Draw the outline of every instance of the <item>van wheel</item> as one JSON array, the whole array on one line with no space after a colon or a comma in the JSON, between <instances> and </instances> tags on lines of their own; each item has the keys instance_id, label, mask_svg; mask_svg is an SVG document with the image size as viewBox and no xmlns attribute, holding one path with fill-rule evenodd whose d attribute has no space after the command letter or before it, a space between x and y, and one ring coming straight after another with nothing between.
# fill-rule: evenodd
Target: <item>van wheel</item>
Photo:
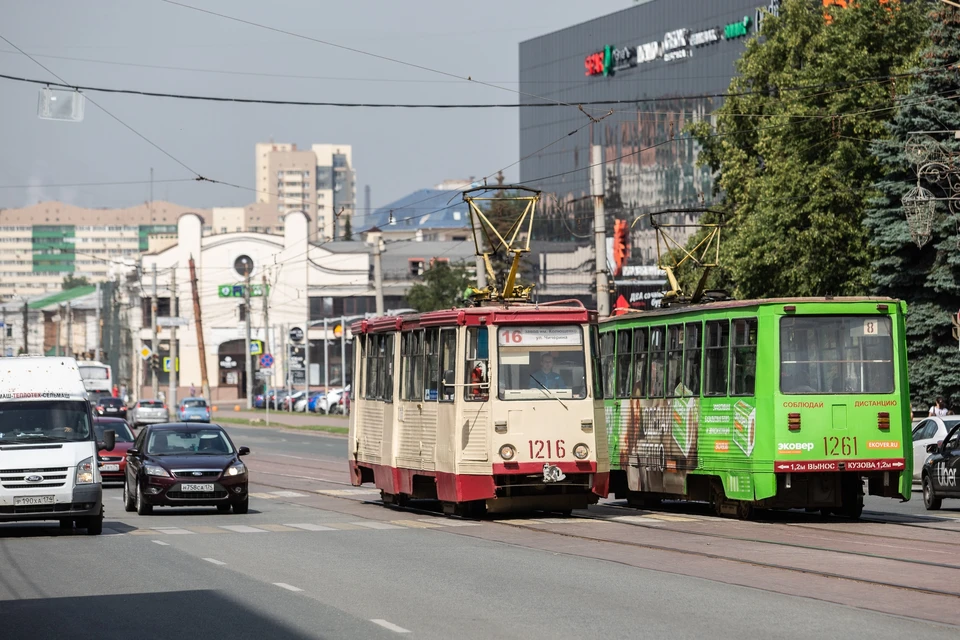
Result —
<instances>
[{"instance_id":1,"label":"van wheel","mask_svg":"<svg viewBox=\"0 0 960 640\"><path fill-rule=\"evenodd\" d=\"M68 518L61 518L59 521L59 528L62 530L71 530L74 524L73 520Z\"/></svg>"},{"instance_id":2,"label":"van wheel","mask_svg":"<svg viewBox=\"0 0 960 640\"><path fill-rule=\"evenodd\" d=\"M924 506L928 510L939 510L941 507L942 499L936 496L929 476L924 476L922 482L922 490Z\"/></svg>"},{"instance_id":3,"label":"van wheel","mask_svg":"<svg viewBox=\"0 0 960 640\"><path fill-rule=\"evenodd\" d=\"M124 506L125 512L134 512L136 509L135 499L130 493L128 489L128 485L126 479L125 479L123 488L122 499Z\"/></svg>"},{"instance_id":4,"label":"van wheel","mask_svg":"<svg viewBox=\"0 0 960 640\"><path fill-rule=\"evenodd\" d=\"M138 480L135 498L136 511L139 515L143 516L152 514L153 509L152 505L147 504L143 497L143 494Z\"/></svg>"},{"instance_id":5,"label":"van wheel","mask_svg":"<svg viewBox=\"0 0 960 640\"><path fill-rule=\"evenodd\" d=\"M103 514L101 510L101 514L97 516L90 516L77 523L77 524L86 528L87 535L101 535L103 528Z\"/></svg>"}]
</instances>

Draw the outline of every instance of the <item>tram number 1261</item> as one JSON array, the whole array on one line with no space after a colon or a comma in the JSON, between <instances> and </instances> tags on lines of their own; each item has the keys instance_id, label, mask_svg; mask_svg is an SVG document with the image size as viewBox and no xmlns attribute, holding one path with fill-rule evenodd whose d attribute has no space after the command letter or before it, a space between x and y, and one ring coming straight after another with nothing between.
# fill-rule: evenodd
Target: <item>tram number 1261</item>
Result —
<instances>
[{"instance_id":1,"label":"tram number 1261","mask_svg":"<svg viewBox=\"0 0 960 640\"><path fill-rule=\"evenodd\" d=\"M823 438L826 455L834 456L839 455L847 456L852 454L857 456L858 452L857 437L842 436L844 437L825 437Z\"/></svg>"},{"instance_id":2,"label":"tram number 1261","mask_svg":"<svg viewBox=\"0 0 960 640\"><path fill-rule=\"evenodd\" d=\"M555 452L557 457L561 458L565 457L566 451L564 446L565 440L557 440L552 442L549 440L529 440L530 459L547 459L553 457L553 452Z\"/></svg>"}]
</instances>

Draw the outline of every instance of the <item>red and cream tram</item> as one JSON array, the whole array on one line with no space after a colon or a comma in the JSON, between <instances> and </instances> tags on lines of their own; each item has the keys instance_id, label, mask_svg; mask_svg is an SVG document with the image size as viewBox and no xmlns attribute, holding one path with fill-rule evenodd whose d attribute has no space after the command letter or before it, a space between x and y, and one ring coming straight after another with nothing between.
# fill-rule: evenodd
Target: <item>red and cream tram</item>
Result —
<instances>
[{"instance_id":1,"label":"red and cream tram","mask_svg":"<svg viewBox=\"0 0 960 640\"><path fill-rule=\"evenodd\" d=\"M442 501L445 512L476 516L488 512L539 510L565 512L591 504L608 493L608 468L602 394L598 370L597 314L574 302L485 306L370 319L353 324L356 390L349 431L349 465L353 484L375 483L387 504L422 498Z\"/></svg>"}]
</instances>

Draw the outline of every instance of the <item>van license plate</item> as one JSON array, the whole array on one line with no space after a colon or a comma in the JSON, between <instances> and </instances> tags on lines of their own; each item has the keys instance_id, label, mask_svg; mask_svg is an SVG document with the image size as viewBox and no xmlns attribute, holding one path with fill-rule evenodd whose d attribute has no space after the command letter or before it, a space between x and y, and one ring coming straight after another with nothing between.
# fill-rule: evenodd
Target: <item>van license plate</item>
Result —
<instances>
[{"instance_id":1,"label":"van license plate","mask_svg":"<svg viewBox=\"0 0 960 640\"><path fill-rule=\"evenodd\" d=\"M181 484L181 490L184 492L214 492L214 484Z\"/></svg>"},{"instance_id":2,"label":"van license plate","mask_svg":"<svg viewBox=\"0 0 960 640\"><path fill-rule=\"evenodd\" d=\"M54 495L49 495L47 496L20 496L14 498L14 506L25 505L35 505L54 504Z\"/></svg>"}]
</instances>

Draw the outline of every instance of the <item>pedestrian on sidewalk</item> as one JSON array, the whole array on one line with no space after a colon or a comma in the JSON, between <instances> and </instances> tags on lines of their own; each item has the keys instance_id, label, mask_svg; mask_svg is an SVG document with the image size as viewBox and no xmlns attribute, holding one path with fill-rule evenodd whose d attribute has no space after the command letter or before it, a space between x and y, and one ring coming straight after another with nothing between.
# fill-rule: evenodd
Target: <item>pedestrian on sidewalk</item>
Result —
<instances>
[{"instance_id":1,"label":"pedestrian on sidewalk","mask_svg":"<svg viewBox=\"0 0 960 640\"><path fill-rule=\"evenodd\" d=\"M928 416L935 417L940 417L948 415L951 413L942 397L937 397L936 402L929 410Z\"/></svg>"}]
</instances>

